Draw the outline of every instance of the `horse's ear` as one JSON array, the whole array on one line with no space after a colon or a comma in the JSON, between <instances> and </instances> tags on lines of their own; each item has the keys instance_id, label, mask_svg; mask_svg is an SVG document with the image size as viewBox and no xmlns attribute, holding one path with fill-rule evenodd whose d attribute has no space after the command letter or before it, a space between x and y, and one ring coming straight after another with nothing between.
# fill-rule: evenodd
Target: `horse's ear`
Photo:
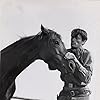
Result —
<instances>
[{"instance_id":1,"label":"horse's ear","mask_svg":"<svg viewBox=\"0 0 100 100\"><path fill-rule=\"evenodd\" d=\"M48 34L48 30L41 24L41 30L43 34L47 35Z\"/></svg>"},{"instance_id":2,"label":"horse's ear","mask_svg":"<svg viewBox=\"0 0 100 100\"><path fill-rule=\"evenodd\" d=\"M45 29L43 25L41 23L41 31Z\"/></svg>"}]
</instances>

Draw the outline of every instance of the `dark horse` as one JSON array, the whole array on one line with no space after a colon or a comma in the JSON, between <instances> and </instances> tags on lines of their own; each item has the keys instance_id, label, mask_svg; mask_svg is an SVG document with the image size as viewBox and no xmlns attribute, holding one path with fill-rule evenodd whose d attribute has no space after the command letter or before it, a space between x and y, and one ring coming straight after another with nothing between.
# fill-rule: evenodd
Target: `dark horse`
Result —
<instances>
[{"instance_id":1,"label":"dark horse","mask_svg":"<svg viewBox=\"0 0 100 100\"><path fill-rule=\"evenodd\" d=\"M45 28L41 25L41 31L36 35L23 38L19 40L7 47L2 50L1 51L1 58L0 75L0 100L10 100L10 99L13 95L15 91L15 80L18 75L27 67L33 62L38 59L40 59L47 63L49 67L49 69L54 70L58 67L56 66L63 66L62 60L66 52L66 49L61 39L60 35L53 31Z\"/></svg>"}]
</instances>

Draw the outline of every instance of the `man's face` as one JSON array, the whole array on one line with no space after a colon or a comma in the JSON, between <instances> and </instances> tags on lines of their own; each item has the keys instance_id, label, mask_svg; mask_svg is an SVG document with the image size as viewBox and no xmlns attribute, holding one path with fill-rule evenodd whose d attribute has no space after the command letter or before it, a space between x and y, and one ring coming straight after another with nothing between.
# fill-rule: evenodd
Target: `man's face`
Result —
<instances>
[{"instance_id":1,"label":"man's face","mask_svg":"<svg viewBox=\"0 0 100 100\"><path fill-rule=\"evenodd\" d=\"M82 41L82 37L79 33L76 37L72 37L71 40L71 47L76 48L80 48L83 44L85 42Z\"/></svg>"}]
</instances>

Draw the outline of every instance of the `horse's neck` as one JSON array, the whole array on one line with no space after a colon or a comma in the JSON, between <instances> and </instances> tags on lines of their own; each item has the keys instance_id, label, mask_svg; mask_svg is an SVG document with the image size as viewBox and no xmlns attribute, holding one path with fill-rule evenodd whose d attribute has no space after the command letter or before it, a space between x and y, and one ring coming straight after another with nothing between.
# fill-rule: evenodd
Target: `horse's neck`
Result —
<instances>
[{"instance_id":1,"label":"horse's neck","mask_svg":"<svg viewBox=\"0 0 100 100\"><path fill-rule=\"evenodd\" d=\"M21 58L18 59L18 62L16 67L20 67L18 68L16 68L16 77L18 75L27 67L33 62L38 59L39 59L39 55L38 57L39 53L39 51L38 47L34 46L33 45L35 44L32 44L32 52L30 51L31 49L28 49L28 46L27 48L23 48L22 52L21 50L22 53ZM26 50L25 51L25 49L26 49Z\"/></svg>"},{"instance_id":2,"label":"horse's neck","mask_svg":"<svg viewBox=\"0 0 100 100\"><path fill-rule=\"evenodd\" d=\"M15 77L20 73L33 62L38 59L38 53L39 49L35 47L37 46L33 44L37 44L35 43L30 42L32 41L28 41L26 38L25 42L23 39L21 43L20 40L17 42L11 45L3 50L2 50L1 54L2 58L2 64L1 68L2 72L0 75L2 76L2 75L4 76L9 73L13 74L11 73L13 73ZM30 52L31 48L32 46L32 52ZM34 42L36 42L35 40ZM9 75L10 77L10 74Z\"/></svg>"},{"instance_id":3,"label":"horse's neck","mask_svg":"<svg viewBox=\"0 0 100 100\"><path fill-rule=\"evenodd\" d=\"M18 67L19 65L20 69L18 69L18 73L19 73L25 69L27 67L33 62L38 59L39 59L38 52L39 54L38 49L39 48L34 48L33 52L31 52L27 54L28 53L23 54L23 57L19 60Z\"/></svg>"}]
</instances>

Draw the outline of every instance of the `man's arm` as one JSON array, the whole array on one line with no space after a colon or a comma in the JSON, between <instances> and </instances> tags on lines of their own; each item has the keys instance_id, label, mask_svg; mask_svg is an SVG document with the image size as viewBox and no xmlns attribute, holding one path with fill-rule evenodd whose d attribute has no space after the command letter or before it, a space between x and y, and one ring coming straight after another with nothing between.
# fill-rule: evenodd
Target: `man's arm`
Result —
<instances>
[{"instance_id":1,"label":"man's arm","mask_svg":"<svg viewBox=\"0 0 100 100\"><path fill-rule=\"evenodd\" d=\"M84 61L84 65L83 65L79 62L77 58L74 59L76 63L76 70L77 70L79 71L75 71L74 75L75 74L83 83L84 81L84 84L88 84L90 82L93 70L92 67L91 63L92 65L92 61L91 58L90 53L89 53L85 55L86 57Z\"/></svg>"}]
</instances>

